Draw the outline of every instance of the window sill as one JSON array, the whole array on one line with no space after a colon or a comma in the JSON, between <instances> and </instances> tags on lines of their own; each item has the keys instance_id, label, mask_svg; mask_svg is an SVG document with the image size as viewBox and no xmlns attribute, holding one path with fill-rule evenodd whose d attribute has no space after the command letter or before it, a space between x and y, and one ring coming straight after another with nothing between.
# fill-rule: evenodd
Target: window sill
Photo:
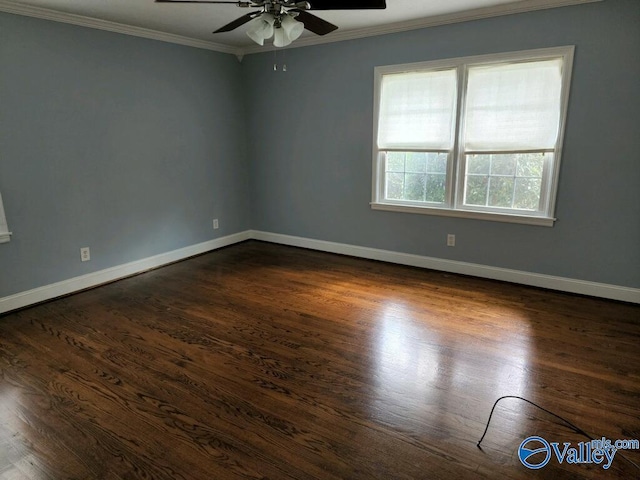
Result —
<instances>
[{"instance_id":1,"label":"window sill","mask_svg":"<svg viewBox=\"0 0 640 480\"><path fill-rule=\"evenodd\" d=\"M508 214L488 212L482 212L466 210L455 210L443 208L420 206L413 206L371 202L371 208L375 210L390 211L408 213L465 218L500 222L552 227L556 220L555 218Z\"/></svg>"}]
</instances>

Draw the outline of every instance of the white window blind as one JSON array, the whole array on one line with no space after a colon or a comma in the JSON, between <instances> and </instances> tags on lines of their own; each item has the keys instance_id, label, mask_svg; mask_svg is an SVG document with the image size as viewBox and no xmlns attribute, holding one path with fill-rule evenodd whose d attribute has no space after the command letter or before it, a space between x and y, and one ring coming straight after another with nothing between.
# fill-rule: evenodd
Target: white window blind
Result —
<instances>
[{"instance_id":1,"label":"white window blind","mask_svg":"<svg viewBox=\"0 0 640 480\"><path fill-rule=\"evenodd\" d=\"M11 234L8 229L7 223L5 215L3 203L1 193L0 195L0 243L4 243L9 242Z\"/></svg>"},{"instance_id":2,"label":"white window blind","mask_svg":"<svg viewBox=\"0 0 640 480\"><path fill-rule=\"evenodd\" d=\"M452 125L455 115L457 84L456 69L425 72L411 72L382 76L378 136L378 148L383 150L396 149L445 150L452 148L454 136Z\"/></svg>"},{"instance_id":3,"label":"white window blind","mask_svg":"<svg viewBox=\"0 0 640 480\"><path fill-rule=\"evenodd\" d=\"M465 115L464 147L466 151L515 151L549 149L555 148L558 134L559 119L561 114L562 72L563 58L549 60L501 65L475 66L469 68Z\"/></svg>"}]
</instances>

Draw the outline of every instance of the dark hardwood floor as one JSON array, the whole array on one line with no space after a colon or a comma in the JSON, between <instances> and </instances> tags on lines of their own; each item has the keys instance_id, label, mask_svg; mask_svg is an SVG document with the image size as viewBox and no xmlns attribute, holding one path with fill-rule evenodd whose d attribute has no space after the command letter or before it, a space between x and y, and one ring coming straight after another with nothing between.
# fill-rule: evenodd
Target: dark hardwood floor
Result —
<instances>
[{"instance_id":1,"label":"dark hardwood floor","mask_svg":"<svg viewBox=\"0 0 640 480\"><path fill-rule=\"evenodd\" d=\"M386 264L252 241L236 245L115 283L0 317L0 479L409 479L640 478L640 471L620 455L640 464L640 450L619 451L607 471L600 465L559 464L554 458L540 470L527 470L518 459L519 444L530 435L576 446L585 439L557 419L520 400L508 399L499 404L481 450L476 447L494 401L502 395L521 395L565 417L597 438L640 439L640 306L545 291L515 285Z\"/></svg>"}]
</instances>

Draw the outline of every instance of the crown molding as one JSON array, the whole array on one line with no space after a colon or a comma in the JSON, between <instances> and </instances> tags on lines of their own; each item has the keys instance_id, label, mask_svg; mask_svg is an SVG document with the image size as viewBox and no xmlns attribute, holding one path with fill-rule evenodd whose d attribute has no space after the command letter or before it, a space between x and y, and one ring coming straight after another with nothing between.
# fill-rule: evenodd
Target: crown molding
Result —
<instances>
[{"instance_id":1,"label":"crown molding","mask_svg":"<svg viewBox=\"0 0 640 480\"><path fill-rule=\"evenodd\" d=\"M328 36L316 36L301 38L286 48L297 48L402 32L437 26L547 9L599 2L604 0L525 0L490 7L486 7L449 14L428 17L395 23L340 32L334 32ZM240 62L245 55L283 49L271 46L260 46L236 47L129 25L17 3L7 0L0 0L0 11L15 14L81 26L177 44L235 55Z\"/></svg>"},{"instance_id":2,"label":"crown molding","mask_svg":"<svg viewBox=\"0 0 640 480\"><path fill-rule=\"evenodd\" d=\"M362 38L403 32L437 26L470 21L547 9L600 2L604 0L526 0L516 2L453 13L416 19L412 20L340 32L339 30L328 36L319 36L300 38L285 49L296 48L337 42ZM283 49L270 45L261 47L257 45L242 48L245 55Z\"/></svg>"},{"instance_id":3,"label":"crown molding","mask_svg":"<svg viewBox=\"0 0 640 480\"><path fill-rule=\"evenodd\" d=\"M226 45L158 31L94 18L17 3L6 0L0 0L0 11L8 13L65 23L96 29L161 41L198 48L236 55L242 55L242 49Z\"/></svg>"}]
</instances>

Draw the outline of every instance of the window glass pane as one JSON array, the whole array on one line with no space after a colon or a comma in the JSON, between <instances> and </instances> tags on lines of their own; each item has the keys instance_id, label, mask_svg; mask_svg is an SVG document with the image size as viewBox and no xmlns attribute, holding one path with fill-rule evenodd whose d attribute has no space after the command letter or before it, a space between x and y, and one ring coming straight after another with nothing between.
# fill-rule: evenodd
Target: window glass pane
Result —
<instances>
[{"instance_id":1,"label":"window glass pane","mask_svg":"<svg viewBox=\"0 0 640 480\"><path fill-rule=\"evenodd\" d=\"M561 109L562 71L563 62L561 58L546 60L494 65L471 66L468 70L468 79L465 109L465 129L464 144L465 150L521 150L554 148L557 139Z\"/></svg>"},{"instance_id":2,"label":"window glass pane","mask_svg":"<svg viewBox=\"0 0 640 480\"><path fill-rule=\"evenodd\" d=\"M422 173L426 172L426 154L422 152L408 152L406 155L406 171L409 172Z\"/></svg>"},{"instance_id":3,"label":"window glass pane","mask_svg":"<svg viewBox=\"0 0 640 480\"><path fill-rule=\"evenodd\" d=\"M511 208L513 202L514 178L506 177L492 177L490 179L488 206L495 207L502 207Z\"/></svg>"},{"instance_id":4,"label":"window glass pane","mask_svg":"<svg viewBox=\"0 0 640 480\"><path fill-rule=\"evenodd\" d=\"M517 164L517 176L522 177L540 177L542 176L545 159L551 159L552 155L551 153L545 154L516 154Z\"/></svg>"},{"instance_id":5,"label":"window glass pane","mask_svg":"<svg viewBox=\"0 0 640 480\"><path fill-rule=\"evenodd\" d=\"M386 155L386 171L393 172L405 172L405 167L404 163L405 161L405 154L397 152L388 152Z\"/></svg>"},{"instance_id":6,"label":"window glass pane","mask_svg":"<svg viewBox=\"0 0 640 480\"><path fill-rule=\"evenodd\" d=\"M485 206L487 201L488 176L476 175L470 175L466 177L465 196L465 204L468 205Z\"/></svg>"},{"instance_id":7,"label":"window glass pane","mask_svg":"<svg viewBox=\"0 0 640 480\"><path fill-rule=\"evenodd\" d=\"M427 153L427 172L432 173L446 173L447 167L447 161L448 155L445 153L435 153Z\"/></svg>"},{"instance_id":8,"label":"window glass pane","mask_svg":"<svg viewBox=\"0 0 640 480\"><path fill-rule=\"evenodd\" d=\"M448 154L436 152L386 152L386 165L385 174L386 178L385 193L385 198L391 200L406 200L414 202L428 202L445 203L445 196L447 161Z\"/></svg>"},{"instance_id":9,"label":"window glass pane","mask_svg":"<svg viewBox=\"0 0 640 480\"><path fill-rule=\"evenodd\" d=\"M542 181L545 163L553 159L553 153L509 153L507 154L479 154L467 155L467 173L465 183L464 205L483 206L524 210L539 210ZM489 173L486 177L480 173Z\"/></svg>"},{"instance_id":10,"label":"window glass pane","mask_svg":"<svg viewBox=\"0 0 640 480\"><path fill-rule=\"evenodd\" d=\"M429 174L426 178L426 194L425 201L430 202L445 203L445 193L446 175L442 174Z\"/></svg>"},{"instance_id":11,"label":"window glass pane","mask_svg":"<svg viewBox=\"0 0 640 480\"><path fill-rule=\"evenodd\" d=\"M422 174L417 174L407 173L405 177L405 199L415 201L424 201L425 191L426 175Z\"/></svg>"},{"instance_id":12,"label":"window glass pane","mask_svg":"<svg viewBox=\"0 0 640 480\"><path fill-rule=\"evenodd\" d=\"M467 170L469 174L489 174L491 165L490 162L490 155L471 155L467 157Z\"/></svg>"},{"instance_id":13,"label":"window glass pane","mask_svg":"<svg viewBox=\"0 0 640 480\"><path fill-rule=\"evenodd\" d=\"M385 195L387 199L392 199L399 200L403 199L404 183L404 173L387 173L386 178L386 191Z\"/></svg>"},{"instance_id":14,"label":"window glass pane","mask_svg":"<svg viewBox=\"0 0 640 480\"><path fill-rule=\"evenodd\" d=\"M378 148L383 149L449 149L453 144L453 127L457 94L457 69L387 74L382 76L378 123Z\"/></svg>"},{"instance_id":15,"label":"window glass pane","mask_svg":"<svg viewBox=\"0 0 640 480\"><path fill-rule=\"evenodd\" d=\"M515 175L516 165L515 155L505 154L507 155L494 155L492 159L490 169L491 175L507 175L511 176Z\"/></svg>"},{"instance_id":16,"label":"window glass pane","mask_svg":"<svg viewBox=\"0 0 640 480\"><path fill-rule=\"evenodd\" d=\"M513 208L527 210L536 210L539 208L541 188L542 183L540 178L517 178L515 185L514 203Z\"/></svg>"}]
</instances>

